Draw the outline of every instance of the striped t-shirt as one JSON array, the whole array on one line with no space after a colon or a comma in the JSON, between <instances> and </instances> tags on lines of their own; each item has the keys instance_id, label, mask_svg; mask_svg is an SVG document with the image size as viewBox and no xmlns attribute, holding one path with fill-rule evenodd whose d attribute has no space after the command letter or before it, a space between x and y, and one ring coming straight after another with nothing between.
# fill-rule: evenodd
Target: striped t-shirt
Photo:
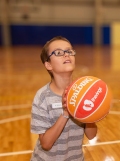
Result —
<instances>
[{"instance_id":1,"label":"striped t-shirt","mask_svg":"<svg viewBox=\"0 0 120 161\"><path fill-rule=\"evenodd\" d=\"M41 147L39 137L38 139L34 150L31 159L31 161L83 161L84 159L83 153L82 150L82 144L84 133L84 124L81 123L77 121L71 117L67 122L61 134L54 144L52 148L48 151L42 149ZM53 126L62 113L62 107L60 106L56 107L53 105L58 104L60 104L62 100L62 97L52 92L49 86L49 84L46 85L40 89L39 89L34 98L33 103L32 109L31 128L31 132L33 133L40 134L45 133L46 130Z\"/></svg>"}]
</instances>

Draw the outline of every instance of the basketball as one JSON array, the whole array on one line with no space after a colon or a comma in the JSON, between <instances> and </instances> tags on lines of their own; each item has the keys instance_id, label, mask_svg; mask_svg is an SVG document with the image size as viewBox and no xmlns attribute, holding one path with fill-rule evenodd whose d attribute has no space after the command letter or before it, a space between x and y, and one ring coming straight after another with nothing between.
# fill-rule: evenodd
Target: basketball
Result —
<instances>
[{"instance_id":1,"label":"basketball","mask_svg":"<svg viewBox=\"0 0 120 161\"><path fill-rule=\"evenodd\" d=\"M73 116L73 117L81 122L86 123L91 123L99 121L105 117L109 112L111 104L112 98L112 94L110 89L105 82L100 79L96 77L90 76L87 76L79 78L72 83L68 88L66 96L67 100L67 108L71 116Z\"/></svg>"}]
</instances>

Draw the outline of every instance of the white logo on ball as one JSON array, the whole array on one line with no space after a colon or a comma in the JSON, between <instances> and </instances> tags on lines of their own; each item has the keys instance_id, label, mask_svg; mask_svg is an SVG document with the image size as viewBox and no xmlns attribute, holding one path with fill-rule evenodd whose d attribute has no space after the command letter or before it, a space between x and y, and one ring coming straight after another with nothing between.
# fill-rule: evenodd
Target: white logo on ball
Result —
<instances>
[{"instance_id":1,"label":"white logo on ball","mask_svg":"<svg viewBox=\"0 0 120 161\"><path fill-rule=\"evenodd\" d=\"M85 111L89 111L92 110L93 106L94 108L94 103L90 100L86 100L85 99L83 108Z\"/></svg>"}]
</instances>

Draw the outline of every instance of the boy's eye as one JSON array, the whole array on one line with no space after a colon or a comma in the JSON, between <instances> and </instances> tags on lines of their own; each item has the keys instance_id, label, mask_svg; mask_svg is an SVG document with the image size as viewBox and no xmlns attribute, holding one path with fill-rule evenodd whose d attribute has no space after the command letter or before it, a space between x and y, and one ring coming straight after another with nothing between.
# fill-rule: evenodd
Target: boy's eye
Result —
<instances>
[{"instance_id":1,"label":"boy's eye","mask_svg":"<svg viewBox=\"0 0 120 161\"><path fill-rule=\"evenodd\" d=\"M55 50L55 55L58 55L56 56L61 55L62 55L62 51L61 50L57 50L56 52Z\"/></svg>"},{"instance_id":2,"label":"boy's eye","mask_svg":"<svg viewBox=\"0 0 120 161\"><path fill-rule=\"evenodd\" d=\"M70 50L68 50L67 53L71 54L73 52Z\"/></svg>"}]
</instances>

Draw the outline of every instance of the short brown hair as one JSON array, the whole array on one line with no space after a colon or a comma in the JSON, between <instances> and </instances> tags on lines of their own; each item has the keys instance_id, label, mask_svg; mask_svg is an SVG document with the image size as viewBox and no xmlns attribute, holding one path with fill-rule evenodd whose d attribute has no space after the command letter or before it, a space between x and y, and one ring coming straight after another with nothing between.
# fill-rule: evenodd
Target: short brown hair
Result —
<instances>
[{"instance_id":1,"label":"short brown hair","mask_svg":"<svg viewBox=\"0 0 120 161\"><path fill-rule=\"evenodd\" d=\"M60 40L66 41L71 44L70 41L64 37L60 36L57 36L51 39L52 40L47 41L45 45L44 45L40 55L41 60L43 64L47 61L48 57L48 52L49 46L53 41ZM48 71L51 77L52 79L53 77L53 76L51 72L49 71ZM72 46L73 45L71 45L71 46Z\"/></svg>"}]
</instances>

